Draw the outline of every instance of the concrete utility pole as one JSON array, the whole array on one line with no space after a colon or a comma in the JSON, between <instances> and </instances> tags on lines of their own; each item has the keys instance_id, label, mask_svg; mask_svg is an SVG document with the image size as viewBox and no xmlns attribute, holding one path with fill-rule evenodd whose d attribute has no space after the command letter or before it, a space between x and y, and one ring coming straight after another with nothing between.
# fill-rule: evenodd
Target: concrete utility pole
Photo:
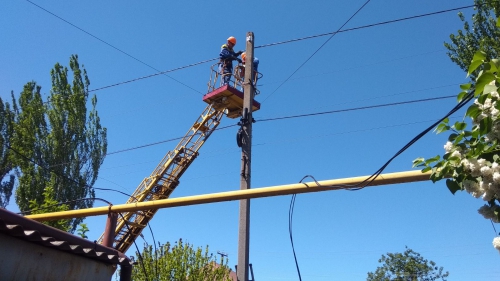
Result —
<instances>
[{"instance_id":1,"label":"concrete utility pole","mask_svg":"<svg viewBox=\"0 0 500 281\"><path fill-rule=\"evenodd\" d=\"M252 109L255 91L252 78L254 74L253 64L254 56L254 36L253 32L248 32L246 38L246 55L244 85L243 115L240 123L242 132L241 136L242 150L242 158L240 184L240 190L250 189L251 183L251 149L252 127ZM250 199L240 200L238 243L238 252L237 281L248 281L249 255L250 212Z\"/></svg>"}]
</instances>

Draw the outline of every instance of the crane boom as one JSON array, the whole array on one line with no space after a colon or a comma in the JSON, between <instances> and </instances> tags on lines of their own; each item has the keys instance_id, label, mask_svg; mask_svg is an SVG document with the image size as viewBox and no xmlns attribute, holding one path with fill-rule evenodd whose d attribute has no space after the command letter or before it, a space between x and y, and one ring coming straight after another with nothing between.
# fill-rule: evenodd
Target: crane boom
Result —
<instances>
[{"instance_id":1,"label":"crane boom","mask_svg":"<svg viewBox=\"0 0 500 281\"><path fill-rule=\"evenodd\" d=\"M198 151L205 142L220 123L221 119L224 114L223 111L216 110L210 103L186 134L177 145L174 150L168 152L161 161L151 175L143 180L126 203L143 202L168 198L179 183L179 179L198 155ZM153 217L157 210L154 209L145 211L129 212L122 214L118 218L113 247L123 253L125 253ZM101 242L103 236L98 240Z\"/></svg>"},{"instance_id":2,"label":"crane boom","mask_svg":"<svg viewBox=\"0 0 500 281\"><path fill-rule=\"evenodd\" d=\"M231 118L237 118L242 115L243 105L243 93L235 88L242 85L242 81L235 71L235 81L233 85L223 85L218 88L215 87L219 74L216 69L217 63L211 67L211 76L208 86L209 92L202 98L208 105L189 130L173 150L167 153L150 176L143 180L126 203L133 203L144 202L168 198L179 183L179 179L196 158L201 147L219 125L224 114ZM157 211L157 209L149 209L151 210L128 212L121 214L118 218L114 238L113 248L123 253L127 251L144 229ZM260 103L253 101L253 111L260 109ZM102 243L103 234L97 242ZM241 65L235 69L241 69Z\"/></svg>"}]
</instances>

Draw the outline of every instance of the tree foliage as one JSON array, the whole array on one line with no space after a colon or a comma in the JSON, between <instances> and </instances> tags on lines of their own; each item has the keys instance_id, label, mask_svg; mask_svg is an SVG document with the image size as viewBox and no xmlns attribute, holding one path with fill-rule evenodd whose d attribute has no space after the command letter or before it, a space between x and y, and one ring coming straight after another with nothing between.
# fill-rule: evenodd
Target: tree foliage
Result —
<instances>
[{"instance_id":1,"label":"tree foliage","mask_svg":"<svg viewBox=\"0 0 500 281\"><path fill-rule=\"evenodd\" d=\"M220 263L217 265L214 255L209 253L208 246L203 251L199 246L196 250L190 243L184 243L181 239L172 246L169 242L158 246L155 251L152 245L145 245L142 254L136 253L137 264L133 267L132 274L132 280L153 280L172 281L176 280L197 281L231 281L229 275L231 271L227 264L227 259L221 258Z\"/></svg>"},{"instance_id":2,"label":"tree foliage","mask_svg":"<svg viewBox=\"0 0 500 281\"><path fill-rule=\"evenodd\" d=\"M463 120L451 124L447 118L437 126L436 133L451 132L447 142L444 146L445 152L442 158L438 155L428 159L418 158L413 161L414 166L423 167L423 172L432 171L431 179L435 182L446 178L446 185L453 194L457 191L464 190L476 198L482 198L486 203L477 212L496 223L500 223L500 96L498 92L500 81L498 74L500 67L500 45L499 41L500 37L499 21L492 16L498 17L500 10L500 0L476 0L478 13L473 16L473 29L469 28L466 21L464 25L464 31L459 31L457 35L451 35L453 45L445 45L449 50L453 47L449 57L471 76L471 83L461 85L462 92L458 96L458 101L462 103L470 99L474 99L474 103L468 107ZM500 238L496 237L493 242L494 247L500 250ZM480 48L475 53L473 48Z\"/></svg>"},{"instance_id":3,"label":"tree foliage","mask_svg":"<svg viewBox=\"0 0 500 281\"><path fill-rule=\"evenodd\" d=\"M442 280L446 281L449 274L448 272L443 272L443 267L438 267L435 262L426 260L418 253L407 247L404 253L388 253L380 258L379 261L382 265L377 268L375 272L369 272L368 274L367 281L427 281Z\"/></svg>"},{"instance_id":4,"label":"tree foliage","mask_svg":"<svg viewBox=\"0 0 500 281\"><path fill-rule=\"evenodd\" d=\"M481 50L485 53L487 60L500 57L500 41L497 39L500 38L500 31L496 26L496 22L500 12L500 0L474 0L475 8L475 14L472 15L472 23L467 22L463 14L459 12L459 17L463 24L463 30L458 30L456 34L450 34L450 43L443 43L448 50L448 55L452 61L456 63L461 69L467 72L470 64L476 51Z\"/></svg>"},{"instance_id":5,"label":"tree foliage","mask_svg":"<svg viewBox=\"0 0 500 281\"><path fill-rule=\"evenodd\" d=\"M107 148L106 128L102 128L96 108L97 100L95 96L91 99L91 109L87 110L89 80L85 69L81 70L76 55L71 55L69 64L72 74L72 84L69 80L68 68L57 63L51 71L52 88L46 102L42 100L41 87L34 82L27 82L17 101L13 96L14 126L14 132L12 140L12 146L16 153L15 162L18 169L18 184L15 197L17 204L21 211L26 211L35 206L41 206L46 200L45 196L47 187L53 190L53 199L57 202L65 202L69 209L93 207L93 200L81 200L94 197L94 190L92 186L97 179L99 167L103 162ZM71 221L69 229L73 233L77 226L83 219L77 218Z\"/></svg>"},{"instance_id":6,"label":"tree foliage","mask_svg":"<svg viewBox=\"0 0 500 281\"><path fill-rule=\"evenodd\" d=\"M14 182L15 178L13 172L14 167L12 163L12 159L11 157L12 153L10 149L9 150L13 128L13 116L8 103L4 103L0 97L0 208L4 208L8 205L12 192L14 186Z\"/></svg>"}]
</instances>

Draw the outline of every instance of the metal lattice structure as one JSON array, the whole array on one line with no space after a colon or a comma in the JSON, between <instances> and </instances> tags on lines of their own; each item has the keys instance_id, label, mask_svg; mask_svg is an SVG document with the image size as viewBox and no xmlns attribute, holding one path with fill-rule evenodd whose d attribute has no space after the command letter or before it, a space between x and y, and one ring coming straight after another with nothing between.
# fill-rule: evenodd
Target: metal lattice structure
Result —
<instances>
[{"instance_id":1,"label":"metal lattice structure","mask_svg":"<svg viewBox=\"0 0 500 281\"><path fill-rule=\"evenodd\" d=\"M241 65L236 68L234 74L234 80L228 85L222 85L218 80L220 75L216 69L217 63L211 67L208 93L202 98L208 105L203 112L175 148L167 153L150 176L143 180L126 203L132 203L145 202L168 198L177 186L180 178L196 158L201 147L219 125L223 115L233 118L241 117L243 105L243 93L235 88L242 86ZM156 208L144 211L128 212L121 214L118 219L114 237L113 248L123 253L129 249L158 210ZM253 111L260 109L260 103L253 101ZM103 242L103 235L100 236L99 243Z\"/></svg>"},{"instance_id":2,"label":"metal lattice structure","mask_svg":"<svg viewBox=\"0 0 500 281\"><path fill-rule=\"evenodd\" d=\"M143 180L126 203L144 202L168 198L179 183L179 179L198 155L198 151L204 143L218 126L224 113L215 109L210 103L197 120L178 144L174 150L168 152L161 161L151 175ZM151 210L123 213L118 219L113 247L122 253L126 252L147 225L157 211L155 208ZM103 237L101 237L98 242L101 242Z\"/></svg>"}]
</instances>

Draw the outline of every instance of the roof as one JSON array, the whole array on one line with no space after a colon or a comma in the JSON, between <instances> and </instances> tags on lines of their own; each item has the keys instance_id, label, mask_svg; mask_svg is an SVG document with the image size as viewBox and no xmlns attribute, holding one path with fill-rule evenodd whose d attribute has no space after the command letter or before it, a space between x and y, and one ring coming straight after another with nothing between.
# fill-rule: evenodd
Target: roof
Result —
<instances>
[{"instance_id":1,"label":"roof","mask_svg":"<svg viewBox=\"0 0 500 281\"><path fill-rule=\"evenodd\" d=\"M112 248L107 247L60 230L51 227L0 208L0 232L10 236L37 244L43 246L81 256L109 264L117 264L130 266L130 260L123 254Z\"/></svg>"}]
</instances>

